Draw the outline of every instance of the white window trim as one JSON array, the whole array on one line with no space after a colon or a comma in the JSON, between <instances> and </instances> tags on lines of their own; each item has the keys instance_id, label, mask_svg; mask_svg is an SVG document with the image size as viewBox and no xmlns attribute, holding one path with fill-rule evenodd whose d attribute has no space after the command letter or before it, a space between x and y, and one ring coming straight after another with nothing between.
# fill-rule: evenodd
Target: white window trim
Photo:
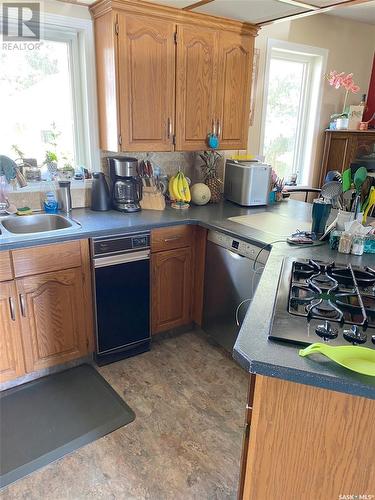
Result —
<instances>
[{"instance_id":1,"label":"white window trim","mask_svg":"<svg viewBox=\"0 0 375 500\"><path fill-rule=\"evenodd\" d=\"M301 126L297 136L297 154L296 163L301 165L298 181L298 185L310 185L313 175L312 168L314 164L317 138L319 133L319 121L318 116L320 115L323 91L323 77L326 72L328 55L329 51L323 48L289 42L269 38L267 44L266 62L263 95L262 118L260 140L260 151L263 155L265 132L266 116L268 96L268 87L271 57L273 49L277 49L284 53L283 58L288 56L288 53L292 53L291 59L296 60L299 53L301 56L301 61L305 62L308 57L312 61L315 59L311 69L311 75L307 75L305 82L305 87L302 92L301 98L303 102L302 106L305 110Z\"/></svg>"},{"instance_id":2,"label":"white window trim","mask_svg":"<svg viewBox=\"0 0 375 500\"><path fill-rule=\"evenodd\" d=\"M92 171L98 170L100 166L100 157L98 135L98 124L96 82L94 33L92 20L65 16L45 12L41 12L41 37L57 41L65 41L70 43L70 54L75 63L71 65L72 71L71 75L72 79L73 108L74 120L76 126L74 132L74 144L77 165L82 165ZM17 21L9 18L9 23Z\"/></svg>"}]
</instances>

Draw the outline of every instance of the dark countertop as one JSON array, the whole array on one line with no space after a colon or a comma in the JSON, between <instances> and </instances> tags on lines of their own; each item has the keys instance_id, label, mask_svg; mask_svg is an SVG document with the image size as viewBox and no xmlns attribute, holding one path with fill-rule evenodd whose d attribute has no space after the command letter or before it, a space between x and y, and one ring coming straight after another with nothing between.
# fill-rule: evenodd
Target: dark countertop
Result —
<instances>
[{"instance_id":1,"label":"dark countertop","mask_svg":"<svg viewBox=\"0 0 375 500\"><path fill-rule=\"evenodd\" d=\"M375 378L356 374L337 365L323 356L306 358L298 356L299 346L268 340L268 334L271 328L279 274L284 256L313 257L323 260L334 260L345 263L350 261L355 265L375 265L375 256L368 254L361 257L343 255L331 251L327 245L305 248L291 246L282 241L274 244L255 295L244 321L234 348L233 356L245 369L251 372L370 398L375 400ZM226 220L230 217L268 212L287 216L296 221L296 230L299 222L311 220L311 204L290 200L272 206L246 209L227 202L201 207L192 207L184 212L168 208L164 211L144 211L133 214L124 214L115 211L103 212L94 212L88 209L75 209L72 213L73 218L79 221L83 227L52 235L47 233L36 236L17 236L11 237L0 235L0 250L4 250L51 243L68 240L133 232L158 227L180 224L198 224L209 229L216 229L251 242L256 242L263 246L281 238L266 230L262 231Z\"/></svg>"}]
</instances>

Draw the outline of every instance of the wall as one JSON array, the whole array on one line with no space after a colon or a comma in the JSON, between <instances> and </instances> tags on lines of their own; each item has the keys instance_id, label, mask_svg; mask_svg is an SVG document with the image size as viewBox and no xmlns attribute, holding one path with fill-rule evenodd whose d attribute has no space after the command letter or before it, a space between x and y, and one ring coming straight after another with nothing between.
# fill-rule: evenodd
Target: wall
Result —
<instances>
[{"instance_id":1,"label":"wall","mask_svg":"<svg viewBox=\"0 0 375 500\"><path fill-rule=\"evenodd\" d=\"M362 89L358 95L349 95L348 104L360 102L361 93L367 93L371 72L375 35L375 26L329 15L321 14L263 27L259 33L254 46L260 50L259 72L255 102L254 124L249 129L249 137L248 152L259 155L263 100L264 76L266 59L267 39L271 38L328 49L327 72L332 69L339 71L354 73L354 79ZM344 91L334 89L326 82L322 82L323 90L321 110L318 119L319 131L314 140L313 156L311 162L309 185L317 186L319 179L319 174L323 148L324 130L327 126L331 114L341 111L344 99Z\"/></svg>"},{"instance_id":2,"label":"wall","mask_svg":"<svg viewBox=\"0 0 375 500\"><path fill-rule=\"evenodd\" d=\"M42 11L47 12L50 14L55 14L64 16L90 20L91 16L88 7L62 1L50 0L43 0L42 5Z\"/></svg>"}]
</instances>

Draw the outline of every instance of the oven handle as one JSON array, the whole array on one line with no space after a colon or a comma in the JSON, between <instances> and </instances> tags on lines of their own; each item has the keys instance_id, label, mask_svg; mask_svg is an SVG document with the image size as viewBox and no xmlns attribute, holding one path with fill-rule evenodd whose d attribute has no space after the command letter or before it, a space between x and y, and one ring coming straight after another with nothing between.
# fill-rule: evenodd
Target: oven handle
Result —
<instances>
[{"instance_id":1,"label":"oven handle","mask_svg":"<svg viewBox=\"0 0 375 500\"><path fill-rule=\"evenodd\" d=\"M109 256L98 258L93 260L94 268L106 267L120 264L127 263L144 260L150 260L150 250L145 250L143 251L138 251L125 254Z\"/></svg>"}]
</instances>

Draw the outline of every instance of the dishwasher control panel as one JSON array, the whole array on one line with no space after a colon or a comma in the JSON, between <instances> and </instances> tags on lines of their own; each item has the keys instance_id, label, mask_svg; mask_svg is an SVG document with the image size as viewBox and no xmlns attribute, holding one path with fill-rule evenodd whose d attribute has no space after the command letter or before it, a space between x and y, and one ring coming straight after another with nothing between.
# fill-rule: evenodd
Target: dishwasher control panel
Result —
<instances>
[{"instance_id":1,"label":"dishwasher control panel","mask_svg":"<svg viewBox=\"0 0 375 500\"><path fill-rule=\"evenodd\" d=\"M209 231L208 236L208 240L233 252L253 260L257 259L258 263L265 264L268 258L269 254L269 250L260 245L258 245L234 238L226 234L215 231ZM260 252L263 247L265 249Z\"/></svg>"}]
</instances>

